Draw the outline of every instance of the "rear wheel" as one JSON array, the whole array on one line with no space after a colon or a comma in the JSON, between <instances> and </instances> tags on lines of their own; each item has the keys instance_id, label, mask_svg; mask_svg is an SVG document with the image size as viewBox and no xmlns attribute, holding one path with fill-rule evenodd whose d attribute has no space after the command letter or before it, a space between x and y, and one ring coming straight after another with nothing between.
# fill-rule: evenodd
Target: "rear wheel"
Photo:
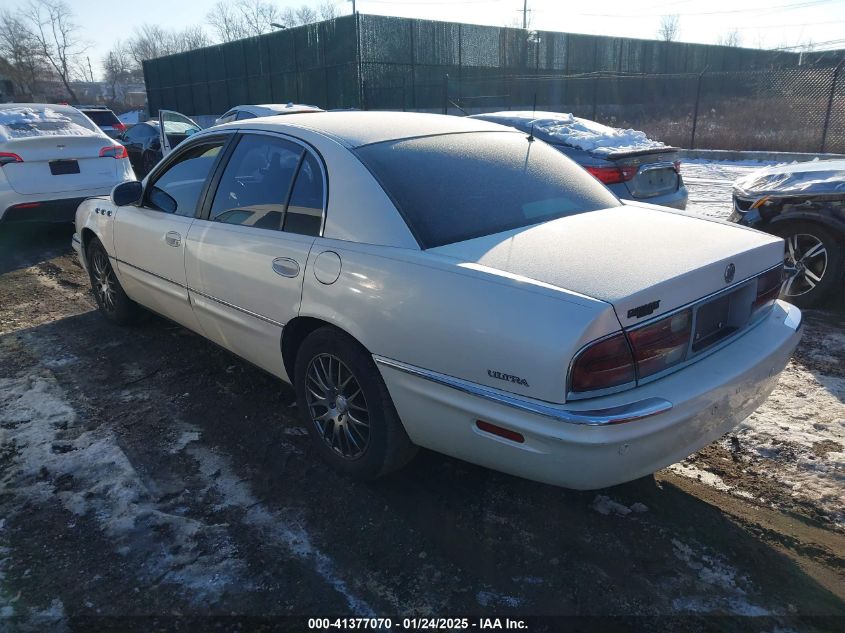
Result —
<instances>
[{"instance_id":1,"label":"rear wheel","mask_svg":"<svg viewBox=\"0 0 845 633\"><path fill-rule=\"evenodd\" d=\"M108 255L102 244L97 238L93 238L86 248L89 276L93 293L98 306L102 313L111 321L120 325L134 323L141 314L141 308L126 295L115 274Z\"/></svg>"},{"instance_id":2,"label":"rear wheel","mask_svg":"<svg viewBox=\"0 0 845 633\"><path fill-rule=\"evenodd\" d=\"M403 466L417 451L405 432L386 387L370 355L357 342L332 327L317 329L307 337L298 351L295 370L295 380L299 410L316 449L323 459L337 471L360 480L370 480Z\"/></svg>"},{"instance_id":3,"label":"rear wheel","mask_svg":"<svg viewBox=\"0 0 845 633\"><path fill-rule=\"evenodd\" d=\"M780 297L802 308L814 307L826 298L834 287L840 282L843 268L843 252L836 235L822 226L812 223L796 223L781 227L776 227L774 232L785 239L785 255L784 259L787 278Z\"/></svg>"}]
</instances>

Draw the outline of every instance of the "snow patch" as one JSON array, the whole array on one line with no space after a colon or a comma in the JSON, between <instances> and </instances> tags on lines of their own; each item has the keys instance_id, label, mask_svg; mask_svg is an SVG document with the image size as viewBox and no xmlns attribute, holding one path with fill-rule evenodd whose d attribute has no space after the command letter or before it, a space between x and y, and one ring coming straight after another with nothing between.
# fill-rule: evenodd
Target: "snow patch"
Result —
<instances>
[{"instance_id":1,"label":"snow patch","mask_svg":"<svg viewBox=\"0 0 845 633\"><path fill-rule=\"evenodd\" d=\"M230 542L223 526L210 525L165 511L157 505L112 433L100 429L80 432L76 414L53 377L46 370L39 374L0 380L0 419L5 425L3 443L14 446L16 454L0 483L24 503L52 503L58 500L66 510L80 516L89 514L96 519L105 533L113 539L118 552L130 553L140 531L147 534L167 534L167 540L158 547L152 547L145 568L151 576L162 582L174 582L191 591L193 599L214 602L226 587L232 585L245 586L243 562L237 558L235 546Z\"/></svg>"},{"instance_id":2,"label":"snow patch","mask_svg":"<svg viewBox=\"0 0 845 633\"><path fill-rule=\"evenodd\" d=\"M616 501L605 495L597 495L590 506L594 510L599 513L606 516L612 514L622 516L626 516L633 512L640 513L648 511L648 507L637 501L629 507Z\"/></svg>"},{"instance_id":3,"label":"snow patch","mask_svg":"<svg viewBox=\"0 0 845 633\"><path fill-rule=\"evenodd\" d=\"M575 117L571 114L561 114L553 119L539 119L534 121L534 127L538 137L554 142L563 143L596 154L608 154L651 149L659 149L667 147L664 143L650 139L642 131L610 127L593 121Z\"/></svg>"},{"instance_id":4,"label":"snow patch","mask_svg":"<svg viewBox=\"0 0 845 633\"><path fill-rule=\"evenodd\" d=\"M17 106L0 108L0 141L7 141L42 136L84 136L88 137L103 136L99 129L81 113L67 109L59 109L48 107Z\"/></svg>"},{"instance_id":5,"label":"snow patch","mask_svg":"<svg viewBox=\"0 0 845 633\"><path fill-rule=\"evenodd\" d=\"M770 611L750 602L747 596L747 579L741 575L720 556L708 553L701 548L690 546L673 537L671 541L675 557L686 565L691 571L695 572L701 595L686 596L673 600L673 607L676 611L709 613L716 612L727 612L734 615L753 616L771 615Z\"/></svg>"}]
</instances>

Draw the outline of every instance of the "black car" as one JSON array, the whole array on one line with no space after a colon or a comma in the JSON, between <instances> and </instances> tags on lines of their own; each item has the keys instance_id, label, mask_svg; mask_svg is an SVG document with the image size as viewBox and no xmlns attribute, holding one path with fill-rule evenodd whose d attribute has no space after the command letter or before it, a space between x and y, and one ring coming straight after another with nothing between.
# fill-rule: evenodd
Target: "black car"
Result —
<instances>
[{"instance_id":1,"label":"black car","mask_svg":"<svg viewBox=\"0 0 845 633\"><path fill-rule=\"evenodd\" d=\"M115 139L119 138L126 130L127 126L119 120L112 110L105 107L95 106L83 106L81 105L76 107L90 119L108 136Z\"/></svg>"},{"instance_id":2,"label":"black car","mask_svg":"<svg viewBox=\"0 0 845 633\"><path fill-rule=\"evenodd\" d=\"M194 133L200 130L200 126L193 121L182 115L163 110L159 119L135 124L117 139L126 147L130 161L138 179L143 179L155 165L174 147ZM161 124L163 116L167 137L162 144Z\"/></svg>"},{"instance_id":3,"label":"black car","mask_svg":"<svg viewBox=\"0 0 845 633\"><path fill-rule=\"evenodd\" d=\"M845 160L816 161L776 166L756 171L734 183L731 221L783 237L785 241L785 270L788 275L781 294L784 299L801 307L813 307L842 285L845 268Z\"/></svg>"}]
</instances>

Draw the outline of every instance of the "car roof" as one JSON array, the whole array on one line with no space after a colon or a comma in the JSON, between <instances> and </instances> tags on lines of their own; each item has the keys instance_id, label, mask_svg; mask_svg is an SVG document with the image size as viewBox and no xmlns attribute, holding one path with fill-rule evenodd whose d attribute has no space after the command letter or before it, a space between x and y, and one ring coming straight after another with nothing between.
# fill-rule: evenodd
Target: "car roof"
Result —
<instances>
[{"instance_id":1,"label":"car roof","mask_svg":"<svg viewBox=\"0 0 845 633\"><path fill-rule=\"evenodd\" d=\"M507 128L497 124L471 118L435 114L380 111L329 111L316 116L305 114L291 114L279 119L263 119L231 122L218 126L214 129L253 127L264 129L273 129L278 126L293 126L310 130L329 137L351 148L387 141L436 135L473 132L516 132L511 128Z\"/></svg>"}]
</instances>

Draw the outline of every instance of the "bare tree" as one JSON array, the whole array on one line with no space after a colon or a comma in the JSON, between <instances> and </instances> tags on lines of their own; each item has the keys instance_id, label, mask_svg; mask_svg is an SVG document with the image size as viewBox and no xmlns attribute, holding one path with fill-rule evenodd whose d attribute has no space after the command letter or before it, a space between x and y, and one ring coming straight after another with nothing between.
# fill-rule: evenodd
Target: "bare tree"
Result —
<instances>
[{"instance_id":1,"label":"bare tree","mask_svg":"<svg viewBox=\"0 0 845 633\"><path fill-rule=\"evenodd\" d=\"M122 97L123 90L118 90L130 83L140 81L141 77L138 66L135 62L128 46L118 41L102 60L105 81L109 84L110 92L110 106L118 103L119 91Z\"/></svg>"},{"instance_id":2,"label":"bare tree","mask_svg":"<svg viewBox=\"0 0 845 633\"><path fill-rule=\"evenodd\" d=\"M242 20L246 27L248 36L255 36L270 32L273 28L270 23L276 23L280 20L281 15L277 7L273 4L259 0L240 0L236 5L242 16Z\"/></svg>"},{"instance_id":3,"label":"bare tree","mask_svg":"<svg viewBox=\"0 0 845 633\"><path fill-rule=\"evenodd\" d=\"M127 50L133 61L138 72L140 71L143 61L176 53L183 52L211 45L212 41L200 24L180 31L170 31L157 25L145 24L136 28L126 45Z\"/></svg>"},{"instance_id":4,"label":"bare tree","mask_svg":"<svg viewBox=\"0 0 845 633\"><path fill-rule=\"evenodd\" d=\"M321 20L331 20L338 17L339 13L338 4L329 0L327 0L318 5L317 11Z\"/></svg>"},{"instance_id":5,"label":"bare tree","mask_svg":"<svg viewBox=\"0 0 845 633\"><path fill-rule=\"evenodd\" d=\"M31 0L29 5L24 10L23 14L37 44L39 53L51 66L74 102L78 101L77 95L70 85L83 62L82 58L85 50L85 45L79 36L79 27L73 20L73 10L64 0Z\"/></svg>"},{"instance_id":6,"label":"bare tree","mask_svg":"<svg viewBox=\"0 0 845 633\"><path fill-rule=\"evenodd\" d=\"M737 29L733 29L724 35L717 37L717 45L732 47L737 47L741 46L741 35Z\"/></svg>"},{"instance_id":7,"label":"bare tree","mask_svg":"<svg viewBox=\"0 0 845 633\"><path fill-rule=\"evenodd\" d=\"M220 0L207 15L206 19L216 32L220 41L226 42L267 33L273 29L272 23L277 23L283 18L282 14L274 4L260 0L239 0L233 4Z\"/></svg>"},{"instance_id":8,"label":"bare tree","mask_svg":"<svg viewBox=\"0 0 845 633\"><path fill-rule=\"evenodd\" d=\"M214 43L207 33L200 24L173 33L174 40L171 46L174 52L184 52L210 46Z\"/></svg>"},{"instance_id":9,"label":"bare tree","mask_svg":"<svg viewBox=\"0 0 845 633\"><path fill-rule=\"evenodd\" d=\"M40 48L36 39L28 27L20 17L6 10L0 13L0 56L5 62L3 71L15 85L15 92L32 96L35 91L35 83L50 72L40 52Z\"/></svg>"},{"instance_id":10,"label":"bare tree","mask_svg":"<svg viewBox=\"0 0 845 633\"><path fill-rule=\"evenodd\" d=\"M308 24L318 21L318 14L314 9L307 5L302 5L295 12L297 23L301 25Z\"/></svg>"},{"instance_id":11,"label":"bare tree","mask_svg":"<svg viewBox=\"0 0 845 633\"><path fill-rule=\"evenodd\" d=\"M657 33L658 38L667 42L676 41L679 35L680 29L680 19L677 14L661 16L661 21Z\"/></svg>"},{"instance_id":12,"label":"bare tree","mask_svg":"<svg viewBox=\"0 0 845 633\"><path fill-rule=\"evenodd\" d=\"M224 42L228 42L247 37L246 26L243 16L236 5L220 0L210 11L205 18L216 32L219 39Z\"/></svg>"}]
</instances>

